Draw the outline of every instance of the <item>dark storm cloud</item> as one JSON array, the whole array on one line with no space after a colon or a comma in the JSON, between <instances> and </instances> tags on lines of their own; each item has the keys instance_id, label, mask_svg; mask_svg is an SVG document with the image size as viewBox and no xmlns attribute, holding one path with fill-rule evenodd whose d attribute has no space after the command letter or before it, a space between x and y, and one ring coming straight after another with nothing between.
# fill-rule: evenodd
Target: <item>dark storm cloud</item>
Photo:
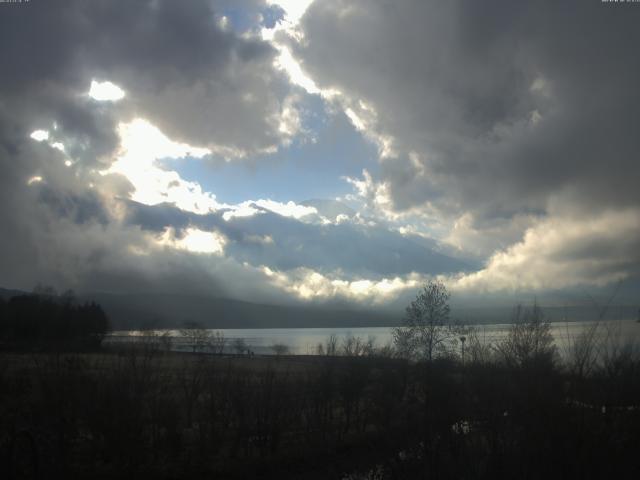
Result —
<instances>
[{"instance_id":1,"label":"dark storm cloud","mask_svg":"<svg viewBox=\"0 0 640 480\"><path fill-rule=\"evenodd\" d=\"M155 1L96 0L89 2L78 0L51 0L17 8L5 8L1 15L3 49L2 58L10 68L3 80L18 90L26 84L62 83L84 89L88 74L127 71L136 72L147 81L153 81L158 88L172 81L184 79L225 67L231 56L235 54L244 60L252 60L267 52L269 47L240 39L231 32L224 31L217 25L215 2L200 0L185 2Z\"/></svg>"},{"instance_id":2,"label":"dark storm cloud","mask_svg":"<svg viewBox=\"0 0 640 480\"><path fill-rule=\"evenodd\" d=\"M118 153L117 124L142 116L173 140L208 147L218 156L249 156L276 149L284 141L279 122L291 87L273 65L277 52L270 44L222 25L219 15L238 5L230 0L208 1L50 0L1 8L0 26L0 222L0 285L27 288L38 281L87 290L192 292L281 301L290 295L356 298L367 284L358 280L412 273L452 273L468 266L438 252L438 245L351 219L331 225L301 222L269 212L224 220L225 210L197 216L168 205L145 206L128 201L135 189L123 175L102 175ZM538 288L550 275L559 289L585 278L616 280L638 269L640 163L636 161L640 141L635 133L638 106L637 8L621 10L594 2L392 2L317 0L303 19L304 40L292 49L321 87L337 87L357 111L358 99L374 107L378 120L365 122L370 134L393 137L393 149L373 177L395 210L419 211L425 206L448 219L463 218L458 237L493 230L496 238L508 230L511 247L501 256L489 258L485 271L460 279L459 288L482 289L498 284L509 289L517 277L525 287ZM224 236L224 254L195 254L180 249L190 227ZM96 102L86 95L92 79L113 81L128 93L119 103ZM378 285L380 292L419 281L417 275ZM263 2L246 0L240 6L254 16L265 12ZM50 140L38 143L28 137L34 129L49 130ZM539 219L522 241L513 243L525 227L512 226L516 217L528 228ZM520 259L540 255L538 264L524 263L529 276L522 276ZM575 250L561 235L568 227ZM174 186L188 191L187 181L173 181ZM64 153L53 147L54 142L64 143ZM279 12L264 21L275 22Z\"/></svg>"},{"instance_id":3,"label":"dark storm cloud","mask_svg":"<svg viewBox=\"0 0 640 480\"><path fill-rule=\"evenodd\" d=\"M94 221L104 225L109 222L109 218L108 213L105 209L100 198L93 192L83 192L79 194L62 192L55 190L44 185L40 190L38 197L38 201L48 206L51 210L53 215L62 218L68 218L75 223L81 224Z\"/></svg>"},{"instance_id":4,"label":"dark storm cloud","mask_svg":"<svg viewBox=\"0 0 640 480\"><path fill-rule=\"evenodd\" d=\"M8 140L0 134L0 223L3 232L0 236L0 284L28 290L39 281L63 289L118 291L160 291L204 293L219 293L223 291L215 279L216 275L199 259L171 250L155 249L143 255L135 254L132 250L146 251L150 243L137 226L127 226L115 221L110 209L119 203L111 195L125 195L129 186L116 176L101 176L77 166L65 167L63 154L45 143L37 143L27 137ZM217 268L231 276L237 276L233 265L223 264ZM99 188L92 189L87 186L91 180L108 191L106 196ZM29 185L28 181L35 176L43 179ZM8 125L5 119L0 116L0 126ZM5 134L10 128L0 129Z\"/></svg>"},{"instance_id":5,"label":"dark storm cloud","mask_svg":"<svg viewBox=\"0 0 640 480\"><path fill-rule=\"evenodd\" d=\"M147 250L150 243L138 226L120 224L122 201L132 193L132 185L121 175L100 175L113 160L120 142L115 126L139 114L146 117L176 139L249 152L270 148L279 141L272 117L280 112L279 95L286 94L286 86L271 69L274 50L264 42L239 36L219 24L219 13L232 4L227 1L58 1L5 5L0 13L0 63L3 67L0 94L0 223L4 235L0 236L0 284L27 289L39 281L62 287L113 290L152 288L220 292L215 276L244 278L232 261L211 267L181 251ZM92 79L113 81L127 91L126 99L116 104L97 102L85 95ZM49 130L49 140L38 143L28 137L35 129ZM243 8L259 12L263 2L244 1ZM55 142L64 144L64 153L52 147Z\"/></svg>"},{"instance_id":6,"label":"dark storm cloud","mask_svg":"<svg viewBox=\"0 0 640 480\"><path fill-rule=\"evenodd\" d=\"M93 111L95 118L89 118L85 103L77 98L87 91L92 79L113 81L127 91L127 98L119 108L121 118L140 116L147 118L172 138L189 143L222 148L231 155L268 149L278 145L279 135L273 116L279 113L281 97L286 91L284 79L273 71L272 64L275 51L268 43L247 37L241 37L220 25L220 18L228 2L201 0L186 2L158 1L59 1L55 0L3 9L0 19L0 62L5 66L2 79L3 95L21 99L11 107L19 111L34 110L42 120L49 109L50 116L72 127L85 128L88 135L93 133L96 141L105 136L104 127L111 132L110 140L114 142L113 129L99 121L105 116ZM259 10L260 2L246 2L245 8Z\"/></svg>"},{"instance_id":7,"label":"dark storm cloud","mask_svg":"<svg viewBox=\"0 0 640 480\"><path fill-rule=\"evenodd\" d=\"M104 221L104 212L100 201L89 192L85 183L71 173L64 165L64 158L61 152L47 145L35 142L26 135L13 135L15 131L14 117L6 118L6 112L0 111L0 206L0 224L4 233L0 238L0 263L1 281L23 287L25 283L49 274L52 266L40 261L42 252L64 227L60 221L77 224L96 216ZM28 183L33 177L42 178L42 182ZM57 249L54 241L50 246L53 251Z\"/></svg>"},{"instance_id":8,"label":"dark storm cloud","mask_svg":"<svg viewBox=\"0 0 640 480\"><path fill-rule=\"evenodd\" d=\"M342 104L360 114L365 134L379 142L392 139L381 152L380 172L360 183L360 195L386 213L427 214L453 226L447 239L457 247L483 251L487 264L481 272L451 282L459 290L535 289L560 288L578 284L596 285L640 275L640 255L634 248L640 235L640 164L637 160L640 143L636 130L640 99L640 58L636 52L640 39L640 11L634 4L614 5L599 1L527 2L457 0L449 2L425 1L392 2L331 0L314 2L301 21L301 42L291 36L290 45L305 69L320 87L343 91Z\"/></svg>"},{"instance_id":9,"label":"dark storm cloud","mask_svg":"<svg viewBox=\"0 0 640 480\"><path fill-rule=\"evenodd\" d=\"M372 127L395 138L400 161L384 162L381 179L388 182L395 207L402 210L436 199L439 207L450 212L472 210L481 215L513 215L521 211L545 209L551 195L570 193L590 208L606 206L637 206L640 199L636 184L640 174L639 152L640 138L635 131L639 101L640 64L638 54L640 9L612 6L596 1L551 2L465 1L439 2L315 1L303 19L304 40L295 50L316 82L325 87L332 86L373 105L378 114L378 123ZM416 151L424 174L405 155Z\"/></svg>"}]
</instances>

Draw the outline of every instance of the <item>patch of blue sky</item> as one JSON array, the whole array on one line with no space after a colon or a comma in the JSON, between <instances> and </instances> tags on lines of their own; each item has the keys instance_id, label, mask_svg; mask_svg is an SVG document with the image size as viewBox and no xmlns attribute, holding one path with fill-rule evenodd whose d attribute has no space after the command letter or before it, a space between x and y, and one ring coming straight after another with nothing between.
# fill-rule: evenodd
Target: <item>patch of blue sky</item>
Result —
<instances>
[{"instance_id":1,"label":"patch of blue sky","mask_svg":"<svg viewBox=\"0 0 640 480\"><path fill-rule=\"evenodd\" d=\"M286 14L286 12L280 6L276 5L271 5L261 10L262 20L263 18L262 26L270 29L275 27L277 23L281 22Z\"/></svg>"},{"instance_id":2,"label":"patch of blue sky","mask_svg":"<svg viewBox=\"0 0 640 480\"><path fill-rule=\"evenodd\" d=\"M205 190L215 194L219 202L233 203L264 198L285 202L290 201L299 202L311 199L331 199L354 192L351 186L342 177L360 177L364 168L375 174L378 169L377 148L358 132L342 112L325 115L321 98L310 94L303 101L303 128L307 133L299 134L288 147L281 148L277 153L227 162L221 159L211 161L190 158L180 159L165 159L162 163L169 169L175 170L186 180L198 182Z\"/></svg>"}]
</instances>

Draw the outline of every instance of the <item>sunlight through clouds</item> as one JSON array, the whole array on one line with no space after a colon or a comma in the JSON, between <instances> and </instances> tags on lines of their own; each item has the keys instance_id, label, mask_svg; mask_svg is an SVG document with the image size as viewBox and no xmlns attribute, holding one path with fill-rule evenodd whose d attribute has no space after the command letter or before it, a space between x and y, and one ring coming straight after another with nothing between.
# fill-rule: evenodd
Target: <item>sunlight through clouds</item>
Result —
<instances>
[{"instance_id":1,"label":"sunlight through clouds","mask_svg":"<svg viewBox=\"0 0 640 480\"><path fill-rule=\"evenodd\" d=\"M542 219L526 230L522 240L493 254L488 260L484 269L450 279L451 288L461 292L487 292L525 290L535 291L551 288L560 289L576 285L603 286L632 276L637 260L637 253L640 248L640 212L637 208L617 211L609 211L586 218L572 218L554 217Z\"/></svg>"},{"instance_id":2,"label":"sunlight through clouds","mask_svg":"<svg viewBox=\"0 0 640 480\"><path fill-rule=\"evenodd\" d=\"M198 183L183 180L177 172L161 169L155 161L165 158L183 158L188 156L200 158L208 154L209 150L171 141L157 128L145 120L137 119L130 123L119 125L118 130L121 140L121 154L108 170L102 173L121 173L136 187L131 199L147 205L155 205L161 203L172 203L182 209L196 213L206 213L217 210L220 206L216 200L214 195L204 192Z\"/></svg>"},{"instance_id":3,"label":"sunlight through clouds","mask_svg":"<svg viewBox=\"0 0 640 480\"><path fill-rule=\"evenodd\" d=\"M239 217L248 217L262 213L265 211L270 211L284 217L294 218L298 220L310 215L317 214L317 208L297 204L291 201L284 203L266 199L260 199L255 201L251 200L235 205L224 205L227 210L223 215L224 220L230 220Z\"/></svg>"},{"instance_id":4,"label":"sunlight through clouds","mask_svg":"<svg viewBox=\"0 0 640 480\"><path fill-rule=\"evenodd\" d=\"M624 279L637 289L639 266L638 136L634 132L636 77L633 42L620 44L603 25L601 7L523 9L442 3L359 0L320 0L99 2L97 9L75 0L67 8L11 9L39 28L24 30L10 16L3 19L12 59L26 59L5 70L8 88L0 92L0 159L4 166L3 182L6 266L5 284L57 281L60 269L70 278L93 269L88 282L113 269L105 259L123 265L121 276L173 276L172 269L182 269L185 288L199 289L203 279L234 284L239 299L251 299L255 292L293 303L375 305L388 300L396 306L422 281L442 277L456 294L508 297L515 291L560 295L582 287L595 290ZM606 24L633 37L635 22L612 10ZM34 248L51 253L51 261L31 263ZM104 288L118 290L121 284L108 278ZM111 228L114 236L107 242L102 231Z\"/></svg>"},{"instance_id":5,"label":"sunlight through clouds","mask_svg":"<svg viewBox=\"0 0 640 480\"><path fill-rule=\"evenodd\" d=\"M121 139L121 152L118 158L104 174L118 173L124 175L136 189L130 197L134 201L148 205L156 205L162 203L170 203L185 211L200 214L205 214L225 209L223 219L229 220L235 217L253 216L264 211L270 211L286 217L298 219L318 212L315 208L299 205L291 201L284 203L268 199L248 200L235 205L218 202L215 194L204 191L199 183L184 180L178 172L161 168L156 162L167 157L172 159L189 157L202 158L211 152L207 149L174 142L168 138L156 127L145 120L137 119L127 124L120 124L118 131Z\"/></svg>"},{"instance_id":6,"label":"sunlight through clouds","mask_svg":"<svg viewBox=\"0 0 640 480\"><path fill-rule=\"evenodd\" d=\"M307 10L314 0L267 0L267 5L276 5L281 7L286 12L285 21L293 25L297 25L301 18Z\"/></svg>"},{"instance_id":7,"label":"sunlight through clouds","mask_svg":"<svg viewBox=\"0 0 640 480\"><path fill-rule=\"evenodd\" d=\"M172 228L167 228L158 241L160 245L168 246L180 250L184 250L192 253L211 254L222 255L224 252L224 248L226 241L224 237L216 232L211 232L205 231L195 228L187 228L182 238L176 238L176 231Z\"/></svg>"},{"instance_id":8,"label":"sunlight through clouds","mask_svg":"<svg viewBox=\"0 0 640 480\"><path fill-rule=\"evenodd\" d=\"M43 177L39 176L33 176L28 179L27 182L28 185L32 185L35 184L40 183L43 181Z\"/></svg>"},{"instance_id":9,"label":"sunlight through clouds","mask_svg":"<svg viewBox=\"0 0 640 480\"><path fill-rule=\"evenodd\" d=\"M44 141L49 139L49 132L45 130L36 130L31 133L30 137L34 140L40 142Z\"/></svg>"},{"instance_id":10,"label":"sunlight through clouds","mask_svg":"<svg viewBox=\"0 0 640 480\"><path fill-rule=\"evenodd\" d=\"M364 279L352 280L342 279L340 275L328 276L308 268L303 267L288 271L276 271L264 266L262 270L272 284L294 295L303 300L323 300L337 298L343 298L353 300L362 301L373 304L381 304L394 299L403 293L415 289L425 281L425 277L417 273L411 273L407 275L375 280Z\"/></svg>"},{"instance_id":11,"label":"sunlight through clouds","mask_svg":"<svg viewBox=\"0 0 640 480\"><path fill-rule=\"evenodd\" d=\"M287 73L292 83L304 89L307 93L314 94L319 94L323 93L317 86L313 80L304 72L297 61L293 57L288 47L276 43L275 45L278 49L280 54L277 58L275 66L279 69Z\"/></svg>"},{"instance_id":12,"label":"sunlight through clouds","mask_svg":"<svg viewBox=\"0 0 640 480\"><path fill-rule=\"evenodd\" d=\"M100 82L93 80L90 87L88 94L90 97L97 101L110 101L117 102L125 97L125 92L118 86L108 81Z\"/></svg>"},{"instance_id":13,"label":"sunlight through clouds","mask_svg":"<svg viewBox=\"0 0 640 480\"><path fill-rule=\"evenodd\" d=\"M299 21L312 3L314 0L295 0L291 1L283 0L270 0L266 3L270 5L276 5L282 8L285 12L285 16L283 20L272 28L263 28L261 31L261 36L263 40L270 41L279 53L275 61L274 66L278 69L286 73L291 83L302 88L309 94L318 94L325 98L329 99L339 95L339 91L332 89L320 89L313 80L302 68L299 63L293 56L289 47L277 39L278 33L282 32L282 34L293 39L301 40L302 33L298 28Z\"/></svg>"}]
</instances>

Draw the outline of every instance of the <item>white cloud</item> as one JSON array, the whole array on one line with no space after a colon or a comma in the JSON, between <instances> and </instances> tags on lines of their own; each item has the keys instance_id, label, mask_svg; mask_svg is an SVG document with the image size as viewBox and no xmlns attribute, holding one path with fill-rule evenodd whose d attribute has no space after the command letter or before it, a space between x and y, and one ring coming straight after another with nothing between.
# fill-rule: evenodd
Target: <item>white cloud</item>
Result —
<instances>
[{"instance_id":1,"label":"white cloud","mask_svg":"<svg viewBox=\"0 0 640 480\"><path fill-rule=\"evenodd\" d=\"M223 213L223 218L226 222L234 218L249 217L261 213L261 211L257 209L253 206L253 202L247 201L237 205L230 206L228 210Z\"/></svg>"},{"instance_id":2,"label":"white cloud","mask_svg":"<svg viewBox=\"0 0 640 480\"><path fill-rule=\"evenodd\" d=\"M376 182L368 170L363 169L361 179L350 177L343 177L343 179L354 187L358 198L362 200L371 209L380 213L384 216L391 217L397 216L393 211L391 198L389 193L388 186L385 182Z\"/></svg>"},{"instance_id":3,"label":"white cloud","mask_svg":"<svg viewBox=\"0 0 640 480\"><path fill-rule=\"evenodd\" d=\"M124 175L133 185L135 189L131 198L136 201L148 205L155 205L161 203L171 203L184 210L202 214L217 210L221 206L216 200L215 195L203 191L199 183L184 181L177 172L162 169L156 163L158 159L167 158L202 157L208 154L209 150L175 142L166 137L160 130L145 120L138 119L126 124L120 124L118 129L121 140L121 152L117 159L105 173L118 173Z\"/></svg>"},{"instance_id":4,"label":"white cloud","mask_svg":"<svg viewBox=\"0 0 640 480\"><path fill-rule=\"evenodd\" d=\"M361 99L353 99L335 87L320 88L309 73L304 70L300 63L293 55L290 46L304 43L304 33L299 27L299 21L314 0L295 1L273 1L268 3L281 6L286 12L285 19L270 29L263 28L261 34L263 39L270 41L279 52L274 63L274 67L286 73L291 83L301 88L310 94L317 94L344 112L356 129L377 146L381 157L389 157L395 155L394 138L378 129L378 115L373 105ZM339 12L340 17L345 18L356 10L348 6Z\"/></svg>"},{"instance_id":5,"label":"white cloud","mask_svg":"<svg viewBox=\"0 0 640 480\"><path fill-rule=\"evenodd\" d=\"M228 209L222 216L227 221L233 218L240 217L247 217L262 213L265 209L285 217L290 217L299 220L307 216L318 213L316 208L297 204L291 201L284 203L268 199L260 199L258 200L250 200L234 205L229 205L225 204L223 208Z\"/></svg>"},{"instance_id":6,"label":"white cloud","mask_svg":"<svg viewBox=\"0 0 640 480\"><path fill-rule=\"evenodd\" d=\"M275 62L275 67L285 72L293 84L303 88L308 94L322 94L322 90L318 88L314 81L304 72L298 62L292 56L289 48L276 42L274 44L278 50L279 54ZM327 96L332 96L332 91L327 91Z\"/></svg>"},{"instance_id":7,"label":"white cloud","mask_svg":"<svg viewBox=\"0 0 640 480\"><path fill-rule=\"evenodd\" d=\"M340 298L373 304L381 304L392 300L408 290L416 289L424 281L424 277L416 273L411 273L401 277L385 278L378 280L363 279L349 280L341 278L338 274L331 276L324 275L309 268L303 267L287 271L275 271L267 267L261 267L270 283L290 293L303 300L324 300Z\"/></svg>"},{"instance_id":8,"label":"white cloud","mask_svg":"<svg viewBox=\"0 0 640 480\"><path fill-rule=\"evenodd\" d=\"M297 104L300 100L299 96L295 94L291 94L285 98L280 114L276 120L278 123L278 131L281 136L281 141L282 145L286 146L290 145L294 137L302 131L302 127L299 108Z\"/></svg>"},{"instance_id":9,"label":"white cloud","mask_svg":"<svg viewBox=\"0 0 640 480\"><path fill-rule=\"evenodd\" d=\"M373 105L361 99L354 100L345 95L340 95L336 97L342 109L353 125L365 138L374 144L378 148L378 152L381 159L393 157L397 155L394 145L395 141L393 137L387 133L383 133L379 128L378 113Z\"/></svg>"},{"instance_id":10,"label":"white cloud","mask_svg":"<svg viewBox=\"0 0 640 480\"><path fill-rule=\"evenodd\" d=\"M496 219L491 222L485 221L482 226L476 225L476 219L472 213L465 212L453 221L442 241L460 251L479 258L487 258L498 250L502 250L522 239L524 232L541 219L537 216L528 214L517 215L511 218Z\"/></svg>"},{"instance_id":11,"label":"white cloud","mask_svg":"<svg viewBox=\"0 0 640 480\"><path fill-rule=\"evenodd\" d=\"M49 139L49 132L45 130L36 130L31 133L30 137L34 140L41 142Z\"/></svg>"},{"instance_id":12,"label":"white cloud","mask_svg":"<svg viewBox=\"0 0 640 480\"><path fill-rule=\"evenodd\" d=\"M307 10L314 0L267 0L267 4L280 6L286 13L284 20L291 25L296 25Z\"/></svg>"},{"instance_id":13,"label":"white cloud","mask_svg":"<svg viewBox=\"0 0 640 480\"><path fill-rule=\"evenodd\" d=\"M297 41L302 41L302 32L298 27L299 21L314 0L267 0L268 5L279 5L285 12L284 19L272 28L262 28L261 33L262 40L270 41L278 51L278 55L275 60L274 67L286 73L291 83L300 87L310 94L318 94L328 99L341 95L336 89L320 89L313 80L302 68L299 63L293 56L289 47L283 39L289 39Z\"/></svg>"},{"instance_id":14,"label":"white cloud","mask_svg":"<svg viewBox=\"0 0 640 480\"><path fill-rule=\"evenodd\" d=\"M100 101L108 101L117 102L125 97L125 92L121 88L109 81L101 82L94 80L91 83L90 89L88 95L95 100Z\"/></svg>"},{"instance_id":15,"label":"white cloud","mask_svg":"<svg viewBox=\"0 0 640 480\"><path fill-rule=\"evenodd\" d=\"M210 150L172 141L157 128L145 120L137 119L129 123L119 125L119 133L121 140L121 151L115 162L103 174L119 173L123 175L131 182L135 189L131 196L132 200L148 205L156 205L162 203L171 203L183 210L199 214L205 214L224 209L223 219L228 220L237 217L253 216L267 210L286 217L300 219L318 213L314 207L304 206L291 201L285 203L267 199L249 200L236 204L219 203L214 194L203 190L199 183L184 180L176 171L166 170L157 165L157 160L165 158L183 158L187 156L199 158L209 154Z\"/></svg>"},{"instance_id":16,"label":"white cloud","mask_svg":"<svg viewBox=\"0 0 640 480\"><path fill-rule=\"evenodd\" d=\"M244 235L244 240L250 243L262 245L274 245L274 241L271 235Z\"/></svg>"},{"instance_id":17,"label":"white cloud","mask_svg":"<svg viewBox=\"0 0 640 480\"><path fill-rule=\"evenodd\" d=\"M491 256L483 270L453 279L452 287L458 291L491 292L523 290L550 290L581 285L601 286L632 276L640 261L640 212L636 208L620 211L609 211L588 217L575 218L564 216L553 217L542 220L527 230L521 241Z\"/></svg>"},{"instance_id":18,"label":"white cloud","mask_svg":"<svg viewBox=\"0 0 640 480\"><path fill-rule=\"evenodd\" d=\"M300 219L308 215L311 215L317 213L317 209L313 207L299 205L291 201L284 203L266 199L268 200L260 200L253 202L260 207L286 217L291 217L296 219Z\"/></svg>"},{"instance_id":19,"label":"white cloud","mask_svg":"<svg viewBox=\"0 0 640 480\"><path fill-rule=\"evenodd\" d=\"M205 231L195 228L190 227L185 230L184 234L181 238L177 238L173 228L167 228L160 238L156 241L161 245L168 246L179 250L183 250L195 253L223 255L224 251L224 247L226 243L225 237L216 232Z\"/></svg>"},{"instance_id":20,"label":"white cloud","mask_svg":"<svg viewBox=\"0 0 640 480\"><path fill-rule=\"evenodd\" d=\"M43 181L43 177L41 176L32 176L27 180L27 184L30 185L37 184L35 183L40 183Z\"/></svg>"},{"instance_id":21,"label":"white cloud","mask_svg":"<svg viewBox=\"0 0 640 480\"><path fill-rule=\"evenodd\" d=\"M30 138L40 143L46 142L50 146L64 153L65 151L65 146L62 142L56 141L52 141L51 135L49 131L45 130L35 130L30 134ZM58 128L54 123L54 131Z\"/></svg>"}]
</instances>

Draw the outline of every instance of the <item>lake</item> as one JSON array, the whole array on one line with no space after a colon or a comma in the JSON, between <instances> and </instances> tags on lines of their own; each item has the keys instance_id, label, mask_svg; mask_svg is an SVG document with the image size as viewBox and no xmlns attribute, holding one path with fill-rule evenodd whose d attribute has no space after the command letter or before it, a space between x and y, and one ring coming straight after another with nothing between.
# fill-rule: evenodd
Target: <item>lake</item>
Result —
<instances>
[{"instance_id":1,"label":"lake","mask_svg":"<svg viewBox=\"0 0 640 480\"><path fill-rule=\"evenodd\" d=\"M271 347L275 344L287 345L290 354L304 355L316 353L317 344L325 344L330 335L336 335L339 347L348 336L358 337L365 341L370 337L374 339L376 346L383 346L393 342L391 327L358 327L354 328L284 328L262 329L224 329L210 330L222 332L227 341L225 352L233 353L232 342L239 338L244 340L250 350L257 354L273 354ZM618 320L612 321L600 322L600 333L608 336L609 340L622 343L633 342L640 343L640 323L633 320ZM576 337L594 324L594 322L559 322L551 324L551 331L559 351L563 353ZM479 339L486 343L494 343L507 336L511 324L487 324L476 326ZM105 338L105 343L110 344L126 343L138 339L143 333L139 331L117 331ZM159 335L168 332L172 336L173 350L190 350L190 346L181 335L179 330L155 330Z\"/></svg>"}]
</instances>

